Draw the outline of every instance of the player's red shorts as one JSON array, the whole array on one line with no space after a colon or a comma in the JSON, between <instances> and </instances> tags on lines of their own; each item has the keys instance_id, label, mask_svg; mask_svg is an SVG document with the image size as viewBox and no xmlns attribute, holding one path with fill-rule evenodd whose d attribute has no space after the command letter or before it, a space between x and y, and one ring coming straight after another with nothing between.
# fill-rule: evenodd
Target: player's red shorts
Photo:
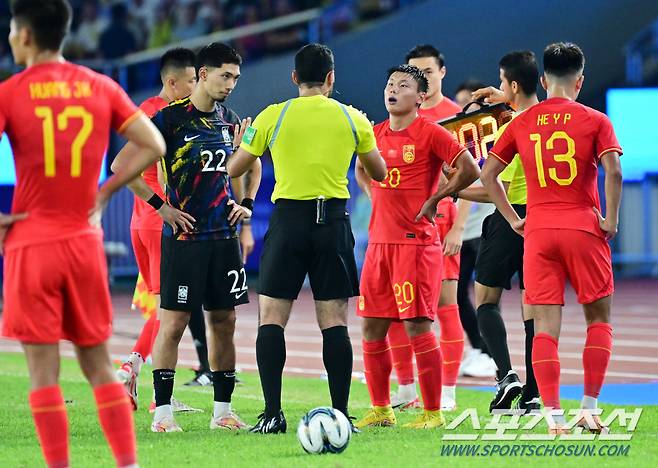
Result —
<instances>
[{"instance_id":1,"label":"player's red shorts","mask_svg":"<svg viewBox=\"0 0 658 468\"><path fill-rule=\"evenodd\" d=\"M438 227L441 240L444 241L445 237L452 227L457 217L457 210L456 203L452 199L444 198L439 203L437 209L437 215L436 222ZM455 255L443 257L443 265L442 280L458 280L460 269L460 252Z\"/></svg>"},{"instance_id":2,"label":"player's red shorts","mask_svg":"<svg viewBox=\"0 0 658 468\"><path fill-rule=\"evenodd\" d=\"M524 271L524 281L526 289L525 303L535 305L543 305L564 304L565 280L569 280L576 292L580 304L588 304L612 294L614 290L610 247L604 239L586 231L569 229L538 229L525 236L523 265Z\"/></svg>"},{"instance_id":3,"label":"player's red shorts","mask_svg":"<svg viewBox=\"0 0 658 468\"><path fill-rule=\"evenodd\" d=\"M386 318L397 320L426 317L433 321L436 315L441 285L440 275L442 262L442 250L440 245L386 244L370 244L367 249L361 277L360 289L361 293L357 306L357 314L363 317Z\"/></svg>"},{"instance_id":4,"label":"player's red shorts","mask_svg":"<svg viewBox=\"0 0 658 468\"><path fill-rule=\"evenodd\" d=\"M160 294L160 270L161 248L161 231L134 229L131 232L131 239L135 256L139 271L144 279L149 292L153 294Z\"/></svg>"},{"instance_id":5,"label":"player's red shorts","mask_svg":"<svg viewBox=\"0 0 658 468\"><path fill-rule=\"evenodd\" d=\"M108 340L112 330L112 310L108 287L107 265L101 236L91 234L50 243L46 243L13 249L5 252L5 266L3 328L3 335L25 343L38 344L56 344L62 338L80 346L95 346Z\"/></svg>"}]
</instances>

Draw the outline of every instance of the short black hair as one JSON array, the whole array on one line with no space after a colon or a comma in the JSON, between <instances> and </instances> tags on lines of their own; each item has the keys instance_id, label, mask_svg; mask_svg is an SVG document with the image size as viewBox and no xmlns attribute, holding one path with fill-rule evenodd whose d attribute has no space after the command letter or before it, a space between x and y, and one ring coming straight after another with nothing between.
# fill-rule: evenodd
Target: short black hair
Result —
<instances>
[{"instance_id":1,"label":"short black hair","mask_svg":"<svg viewBox=\"0 0 658 468\"><path fill-rule=\"evenodd\" d=\"M184 69L188 67L195 67L196 63L196 56L192 50L184 48L173 48L164 53L160 60L160 74L163 75L170 69Z\"/></svg>"},{"instance_id":2,"label":"short black hair","mask_svg":"<svg viewBox=\"0 0 658 468\"><path fill-rule=\"evenodd\" d=\"M584 69L585 63L585 57L583 52L579 46L573 43L567 42L559 42L548 45L544 50L543 63L545 73L559 77L571 76L580 73Z\"/></svg>"},{"instance_id":3,"label":"short black hair","mask_svg":"<svg viewBox=\"0 0 658 468\"><path fill-rule=\"evenodd\" d=\"M324 83L328 73L334 70L334 58L333 53L330 48L325 45L317 43L312 43L306 45L299 49L295 56L295 70L299 84L304 84L318 86Z\"/></svg>"},{"instance_id":4,"label":"short black hair","mask_svg":"<svg viewBox=\"0 0 658 468\"><path fill-rule=\"evenodd\" d=\"M435 47L429 44L422 44L416 46L407 53L405 60L408 63L411 59L418 58L434 57L439 65L439 68L443 68L445 65L445 58L443 54Z\"/></svg>"},{"instance_id":5,"label":"short black hair","mask_svg":"<svg viewBox=\"0 0 658 468\"><path fill-rule=\"evenodd\" d=\"M387 79L390 79L391 75L397 72L404 73L410 75L414 80L417 84L418 92L427 92L429 86L428 81L425 75L422 70L417 67L412 65L405 64L393 67L388 70Z\"/></svg>"},{"instance_id":6,"label":"short black hair","mask_svg":"<svg viewBox=\"0 0 658 468\"><path fill-rule=\"evenodd\" d=\"M242 59L238 52L227 44L217 42L213 42L205 46L199 50L196 61L197 67L197 71L202 67L210 67L219 68L226 64L242 65Z\"/></svg>"},{"instance_id":7,"label":"short black hair","mask_svg":"<svg viewBox=\"0 0 658 468\"><path fill-rule=\"evenodd\" d=\"M499 62L499 66L503 70L503 74L509 82L515 81L526 96L536 95L539 72L535 54L531 51L523 50L525 51L514 51L503 56Z\"/></svg>"},{"instance_id":8,"label":"short black hair","mask_svg":"<svg viewBox=\"0 0 658 468\"><path fill-rule=\"evenodd\" d=\"M68 0L14 0L11 5L11 14L19 27L28 26L32 29L37 47L41 50L45 50L58 51L61 47L62 43L70 28L72 13L71 5Z\"/></svg>"},{"instance_id":9,"label":"short black hair","mask_svg":"<svg viewBox=\"0 0 658 468\"><path fill-rule=\"evenodd\" d=\"M466 90L470 92L473 92L479 89L486 87L484 83L477 79L468 79L459 84L455 92L455 95L462 91Z\"/></svg>"}]
</instances>

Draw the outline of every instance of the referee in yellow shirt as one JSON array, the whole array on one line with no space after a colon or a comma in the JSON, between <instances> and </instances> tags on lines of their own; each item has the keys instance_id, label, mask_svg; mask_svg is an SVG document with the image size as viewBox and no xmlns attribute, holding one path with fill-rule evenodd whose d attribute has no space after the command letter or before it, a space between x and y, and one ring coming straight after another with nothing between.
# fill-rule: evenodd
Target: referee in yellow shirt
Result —
<instances>
[{"instance_id":1,"label":"referee in yellow shirt","mask_svg":"<svg viewBox=\"0 0 658 468\"><path fill-rule=\"evenodd\" d=\"M349 197L347 173L355 152L371 178L380 181L386 177L386 166L378 151L371 124L361 112L330 98L335 79L333 54L327 46L309 43L296 53L292 79L299 89L299 97L268 107L259 114L246 132L239 149L229 160L227 170L232 177L242 175L269 147L274 167L275 185L272 197L275 206L265 238L260 265L259 304L259 327L256 345L257 362L265 401L265 410L251 432L264 433L286 432L286 421L281 408L281 381L286 356L284 330L289 318L293 302L297 298L307 273L315 301L317 320L323 336L323 360L327 372L332 406L347 415L352 368L352 349L347 327L348 298L359 295L357 270L353 252L354 244L346 202Z\"/></svg>"},{"instance_id":2,"label":"referee in yellow shirt","mask_svg":"<svg viewBox=\"0 0 658 468\"><path fill-rule=\"evenodd\" d=\"M531 357L534 334L534 321L527 307L522 305L525 335L526 386L521 384L518 374L512 368L505 325L500 312L500 301L503 289L510 289L512 276L518 272L519 284L523 296L523 263L524 241L505 220L497 209L484 220L481 240L475 267L475 291L478 323L481 335L497 367L497 391L490 405L490 410L516 408L529 413L540 409L539 394L534 376ZM490 102L508 102L519 113L538 103L536 91L539 73L534 53L530 51L510 52L499 61L501 85L500 91L490 87L475 91L472 96L477 99L485 97ZM518 154L499 177L505 186L508 199L519 216L525 217L526 207L526 182L523 168ZM460 191L459 197L479 202L491 202L483 186ZM507 124L500 128L496 140L504 132Z\"/></svg>"}]
</instances>

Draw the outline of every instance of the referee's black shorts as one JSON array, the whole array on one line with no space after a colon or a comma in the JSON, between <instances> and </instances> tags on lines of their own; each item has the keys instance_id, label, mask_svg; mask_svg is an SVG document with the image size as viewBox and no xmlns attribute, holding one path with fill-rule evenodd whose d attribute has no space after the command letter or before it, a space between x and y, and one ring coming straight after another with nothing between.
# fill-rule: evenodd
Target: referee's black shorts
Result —
<instances>
[{"instance_id":1,"label":"referee's black shorts","mask_svg":"<svg viewBox=\"0 0 658 468\"><path fill-rule=\"evenodd\" d=\"M518 273L520 289L524 289L523 276L523 265L524 239L514 231L499 211L495 210L492 214L485 218L482 228L482 234L475 267L475 280L485 286L498 288L511 289L511 280L515 273ZM517 214L523 219L526 214L526 205L512 205Z\"/></svg>"},{"instance_id":2,"label":"referee's black shorts","mask_svg":"<svg viewBox=\"0 0 658 468\"><path fill-rule=\"evenodd\" d=\"M315 300L343 299L359 295L358 277L354 253L354 239L351 228L349 214L346 208L346 199L330 199L326 201L326 224L316 224L316 200L296 200L278 199L269 222L269 227L265 237L260 263L259 284L259 294L275 298L292 300L297 298L307 273Z\"/></svg>"}]
</instances>

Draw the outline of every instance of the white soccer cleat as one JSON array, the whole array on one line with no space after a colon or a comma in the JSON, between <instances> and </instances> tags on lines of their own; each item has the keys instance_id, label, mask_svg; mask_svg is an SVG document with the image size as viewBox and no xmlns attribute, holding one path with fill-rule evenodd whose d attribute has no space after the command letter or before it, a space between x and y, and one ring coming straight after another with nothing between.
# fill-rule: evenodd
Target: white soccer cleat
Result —
<instances>
[{"instance_id":1,"label":"white soccer cleat","mask_svg":"<svg viewBox=\"0 0 658 468\"><path fill-rule=\"evenodd\" d=\"M194 408L172 397L171 400L172 411L175 413L178 412L204 412L202 409Z\"/></svg>"},{"instance_id":2,"label":"white soccer cleat","mask_svg":"<svg viewBox=\"0 0 658 468\"><path fill-rule=\"evenodd\" d=\"M442 391L440 404L442 412L450 412L456 410L457 406L456 402L455 387L447 387L443 386Z\"/></svg>"},{"instance_id":3,"label":"white soccer cleat","mask_svg":"<svg viewBox=\"0 0 658 468\"><path fill-rule=\"evenodd\" d=\"M216 418L212 418L210 422L210 430L219 429L238 430L247 429L248 425L242 421L239 417L235 412L231 410L228 414Z\"/></svg>"},{"instance_id":4,"label":"white soccer cleat","mask_svg":"<svg viewBox=\"0 0 658 468\"><path fill-rule=\"evenodd\" d=\"M151 427L151 432L182 432L182 429L177 423L173 417L166 417L158 421L153 420Z\"/></svg>"},{"instance_id":5,"label":"white soccer cleat","mask_svg":"<svg viewBox=\"0 0 658 468\"><path fill-rule=\"evenodd\" d=\"M415 387L415 383L410 385L400 386L397 392L391 395L391 407L400 411L404 411L406 410L420 408L421 406Z\"/></svg>"},{"instance_id":6,"label":"white soccer cleat","mask_svg":"<svg viewBox=\"0 0 658 468\"><path fill-rule=\"evenodd\" d=\"M479 351L480 350L473 350L462 364L460 368L460 375L470 377L483 378L496 377L496 365L492 358L486 354ZM477 351L477 354L470 354L474 351Z\"/></svg>"},{"instance_id":7,"label":"white soccer cleat","mask_svg":"<svg viewBox=\"0 0 658 468\"><path fill-rule=\"evenodd\" d=\"M133 369L133 364L129 361L125 361L121 366L116 372L117 377L121 383L126 384L130 378L134 374Z\"/></svg>"}]
</instances>

